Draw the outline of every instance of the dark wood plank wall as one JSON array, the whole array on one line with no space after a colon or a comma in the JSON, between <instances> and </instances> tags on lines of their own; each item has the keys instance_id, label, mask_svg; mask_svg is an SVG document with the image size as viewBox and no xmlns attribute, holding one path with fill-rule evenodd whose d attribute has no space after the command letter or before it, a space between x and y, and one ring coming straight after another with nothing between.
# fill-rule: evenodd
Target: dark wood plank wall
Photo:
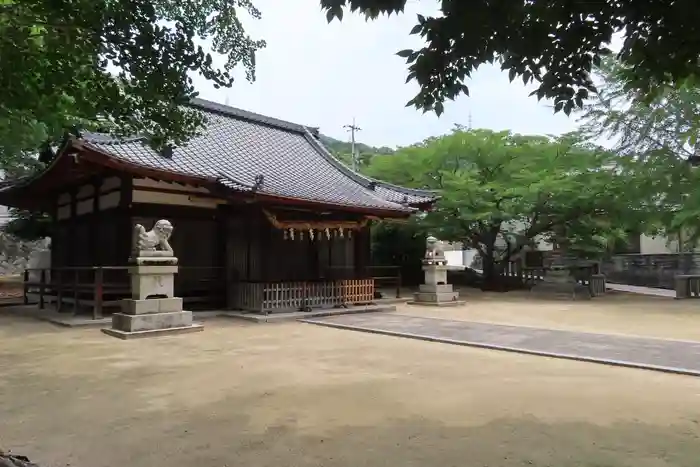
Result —
<instances>
[{"instance_id":1,"label":"dark wood plank wall","mask_svg":"<svg viewBox=\"0 0 700 467\"><path fill-rule=\"evenodd\" d=\"M131 203L132 181L130 177L121 177L119 206L100 211L99 188L105 177L97 177L83 182L94 185L95 189L92 195L93 212L77 216L78 204L89 198L78 196L80 186L70 187L67 205L72 217L54 221L52 240L52 263L54 267L73 266L122 266L127 264L130 254L133 225L140 222L149 230L157 220L164 218L173 222L174 230L171 242L180 263L179 283L187 289L186 293L196 293L197 289L205 289L218 280L223 286L240 281L288 281L365 277L370 253L368 227L350 236L326 238L324 234L312 241L307 231L302 234L297 231L294 240L284 238L284 232L271 225L258 206L221 206L217 209L138 203Z\"/></svg>"},{"instance_id":2,"label":"dark wood plank wall","mask_svg":"<svg viewBox=\"0 0 700 467\"><path fill-rule=\"evenodd\" d=\"M369 258L368 227L350 238L346 233L343 238L334 236L328 239L323 235L312 240L307 232L295 232L295 239L285 238L283 231L272 226L262 213L256 209L233 208L226 211L226 239L227 277L229 283L240 281L286 281L346 278L362 276L362 272L356 269L357 258L361 258L359 264L367 263ZM361 246L356 248L358 241Z\"/></svg>"},{"instance_id":3,"label":"dark wood plank wall","mask_svg":"<svg viewBox=\"0 0 700 467\"><path fill-rule=\"evenodd\" d=\"M176 280L178 293L186 297L195 296L205 296L211 293L220 293L223 282L224 269L219 259L221 253L217 249L219 242L218 214L217 210L177 206L140 203L132 205L131 212L132 216L129 229L127 233L130 239L134 224L141 224L148 230L152 229L157 220L166 219L172 222L174 228L170 243L178 259L179 269Z\"/></svg>"},{"instance_id":4,"label":"dark wood plank wall","mask_svg":"<svg viewBox=\"0 0 700 467\"><path fill-rule=\"evenodd\" d=\"M123 205L102 209L100 205L100 197L123 189L119 186L101 192L101 187L108 175L85 180L81 185L68 187L66 191L55 194L56 205L52 212L52 267L83 267L103 265L125 265L128 257L123 246L124 241L120 233L122 227L118 221L120 217L124 217L127 207ZM79 202L91 206L91 212L79 214L78 209ZM92 192L80 195L80 187L92 186ZM68 212L69 217L58 219L58 213L60 209ZM64 194L69 198L63 202L59 202Z\"/></svg>"}]
</instances>

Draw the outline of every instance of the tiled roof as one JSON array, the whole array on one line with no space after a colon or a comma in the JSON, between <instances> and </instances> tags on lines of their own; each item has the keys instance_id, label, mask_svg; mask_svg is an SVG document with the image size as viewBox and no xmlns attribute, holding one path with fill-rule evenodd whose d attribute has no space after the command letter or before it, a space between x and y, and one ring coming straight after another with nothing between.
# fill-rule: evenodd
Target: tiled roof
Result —
<instances>
[{"instance_id":1,"label":"tiled roof","mask_svg":"<svg viewBox=\"0 0 700 467\"><path fill-rule=\"evenodd\" d=\"M100 134L85 134L82 139L84 146L92 147L119 159L150 168L188 175L217 178L221 184L235 190L250 191L254 189L263 194L330 204L406 212L412 210L407 205L429 201L435 198L430 192L402 188L369 179L353 172L333 158L312 134L310 128L210 102L197 99L191 103L206 115L208 123L202 134L191 139L186 145L174 148L171 157L166 157L152 149L139 138L116 139Z\"/></svg>"}]
</instances>

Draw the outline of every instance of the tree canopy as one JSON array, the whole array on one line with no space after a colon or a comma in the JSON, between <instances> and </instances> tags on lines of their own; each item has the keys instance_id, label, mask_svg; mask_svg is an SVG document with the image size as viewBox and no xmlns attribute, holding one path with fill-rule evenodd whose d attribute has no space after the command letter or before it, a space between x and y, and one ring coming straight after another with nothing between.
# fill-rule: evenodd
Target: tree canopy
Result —
<instances>
[{"instance_id":1,"label":"tree canopy","mask_svg":"<svg viewBox=\"0 0 700 467\"><path fill-rule=\"evenodd\" d=\"M618 153L636 158L644 162L641 166L647 173L645 191L656 193L654 203L660 203L665 207L656 212L653 225L648 227L655 231L670 234L678 234L685 246L695 247L700 236L700 193L697 189L700 184L699 152L700 146L700 88L687 83L663 86L654 98L646 102L639 101L625 88L632 72L631 67L609 56L596 70L599 86L599 94L582 112L582 131L589 138L605 138L613 143L613 149Z\"/></svg>"},{"instance_id":2,"label":"tree canopy","mask_svg":"<svg viewBox=\"0 0 700 467\"><path fill-rule=\"evenodd\" d=\"M648 184L644 183L648 174L634 157L623 156L586 144L574 134L557 138L515 135L508 132L495 132L488 130L466 130L459 127L449 135L429 139L419 144L401 149L392 156L375 156L366 171L371 175L408 186L438 190L441 198L422 221L426 228L443 240L462 242L465 246L477 249L484 260L484 273L488 280L497 280L499 269L526 246L531 246L539 239L565 243L570 252L584 256L605 250L610 240L624 235L627 228L644 224L650 211Z\"/></svg>"},{"instance_id":3,"label":"tree canopy","mask_svg":"<svg viewBox=\"0 0 700 467\"><path fill-rule=\"evenodd\" d=\"M202 122L199 114L180 105L196 95L190 73L198 73L218 87L230 87L234 80L233 70L238 64L243 67L249 80L254 80L255 52L266 44L245 35L239 16L242 11L256 18L261 16L249 0L162 0L140 1L84 0L0 0L0 157L4 159L26 151L36 151L42 144L47 151L68 132L75 132L82 128L102 127L117 133L138 133L150 136L153 144L178 143L195 133ZM226 57L224 67L218 68L204 46ZM210 45L203 46L197 42L207 40Z\"/></svg>"},{"instance_id":4,"label":"tree canopy","mask_svg":"<svg viewBox=\"0 0 700 467\"><path fill-rule=\"evenodd\" d=\"M352 144L349 142L341 141L325 135L320 135L320 140L329 151L339 160L349 167L353 167L352 154ZM358 170L361 170L370 163L373 156L377 154L391 154L395 151L388 147L375 147L359 142L355 142L355 151Z\"/></svg>"},{"instance_id":5,"label":"tree canopy","mask_svg":"<svg viewBox=\"0 0 700 467\"><path fill-rule=\"evenodd\" d=\"M403 50L397 53L409 64L408 80L416 80L422 89L408 104L442 113L444 101L469 92L466 81L479 66L486 63L498 62L512 80L519 76L525 84L535 81L539 85L534 93L537 97L553 99L555 111L563 110L568 113L583 102L595 88L590 76L593 66L611 51L607 49L614 34L623 33L626 38L618 56L630 65L632 73L626 85L645 94L654 94L659 85L671 83L695 82L700 72L700 14L694 1L663 0L652 2L642 2L635 0L608 0L597 2L574 2L567 0L532 0L513 2L442 0L440 15L426 17L418 14L417 23L410 33L420 35L425 41L425 46L418 50ZM402 13L408 0L320 0L329 21L342 18L345 9L363 13L371 19L385 13Z\"/></svg>"}]
</instances>

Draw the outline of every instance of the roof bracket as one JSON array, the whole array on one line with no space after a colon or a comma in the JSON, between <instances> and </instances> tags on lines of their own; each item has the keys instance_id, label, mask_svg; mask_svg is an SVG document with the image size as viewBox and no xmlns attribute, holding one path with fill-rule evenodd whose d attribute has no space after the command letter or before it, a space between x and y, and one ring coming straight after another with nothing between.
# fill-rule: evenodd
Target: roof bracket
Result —
<instances>
[{"instance_id":1,"label":"roof bracket","mask_svg":"<svg viewBox=\"0 0 700 467\"><path fill-rule=\"evenodd\" d=\"M254 180L254 184L252 188L253 191L257 191L261 189L263 187L264 183L264 175L260 174L256 175Z\"/></svg>"}]
</instances>

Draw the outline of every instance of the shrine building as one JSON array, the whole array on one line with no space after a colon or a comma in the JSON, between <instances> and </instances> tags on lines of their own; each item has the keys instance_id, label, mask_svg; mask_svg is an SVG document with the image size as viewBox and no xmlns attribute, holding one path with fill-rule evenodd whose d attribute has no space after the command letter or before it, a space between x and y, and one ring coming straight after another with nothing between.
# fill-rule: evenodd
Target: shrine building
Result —
<instances>
[{"instance_id":1,"label":"shrine building","mask_svg":"<svg viewBox=\"0 0 700 467\"><path fill-rule=\"evenodd\" d=\"M357 174L336 160L318 140L318 130L195 98L190 105L204 113L208 122L204 130L185 145L155 152L143 137L115 138L104 134L88 133L66 140L51 163L39 174L7 183L0 190L0 204L49 214L51 219L51 265L41 272L42 301L57 303L58 310L77 313L91 309L95 318L106 314L130 293L127 271L134 225L141 224L149 230L158 219L167 219L175 226L170 243L180 262L175 291L189 305L212 309L236 309L262 313L369 302L374 298L374 281L370 273L370 223L380 219L406 219L418 210L429 208L436 198L432 192L400 187Z\"/></svg>"}]
</instances>

